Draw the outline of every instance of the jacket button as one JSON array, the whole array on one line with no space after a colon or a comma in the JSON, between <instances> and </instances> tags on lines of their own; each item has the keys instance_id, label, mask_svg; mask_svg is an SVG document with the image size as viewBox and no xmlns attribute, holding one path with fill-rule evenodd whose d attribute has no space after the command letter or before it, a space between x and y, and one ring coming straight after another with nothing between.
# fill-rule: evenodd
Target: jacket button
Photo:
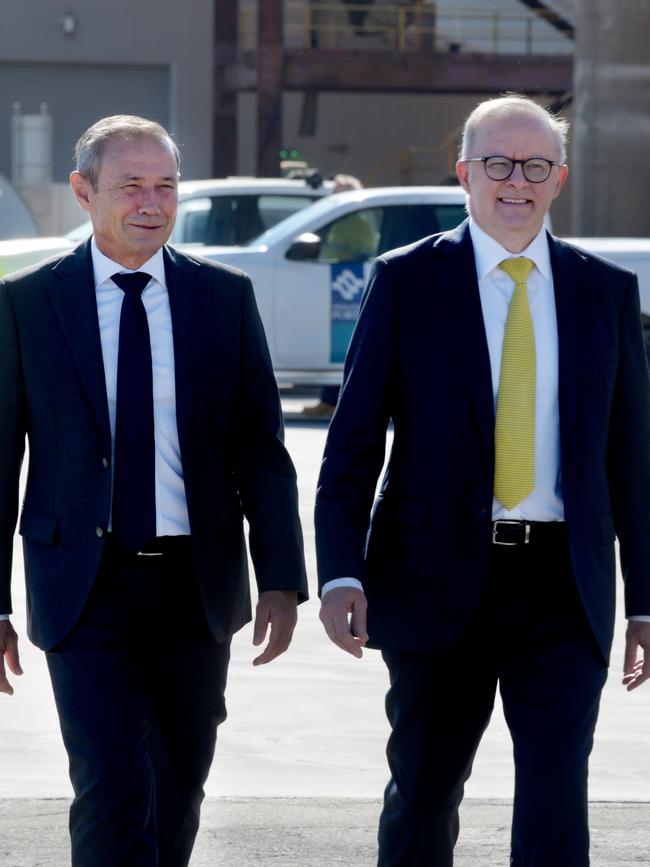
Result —
<instances>
[{"instance_id":1,"label":"jacket button","mask_svg":"<svg viewBox=\"0 0 650 867\"><path fill-rule=\"evenodd\" d=\"M98 526L95 531L98 538L99 538L103 537L104 533L104 529L103 528Z\"/></svg>"},{"instance_id":2,"label":"jacket button","mask_svg":"<svg viewBox=\"0 0 650 867\"><path fill-rule=\"evenodd\" d=\"M105 457L103 458L102 459L102 466L104 469L108 469L109 467L109 462L107 458Z\"/></svg>"},{"instance_id":3,"label":"jacket button","mask_svg":"<svg viewBox=\"0 0 650 867\"><path fill-rule=\"evenodd\" d=\"M489 514L489 510L487 508L483 508L480 513L481 517L483 518L487 518Z\"/></svg>"}]
</instances>

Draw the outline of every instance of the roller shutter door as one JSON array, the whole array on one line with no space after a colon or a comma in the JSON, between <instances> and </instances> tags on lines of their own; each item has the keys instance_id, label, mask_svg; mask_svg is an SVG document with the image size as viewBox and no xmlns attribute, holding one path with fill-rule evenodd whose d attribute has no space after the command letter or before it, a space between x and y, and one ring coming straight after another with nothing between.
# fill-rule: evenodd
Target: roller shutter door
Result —
<instances>
[{"instance_id":1,"label":"roller shutter door","mask_svg":"<svg viewBox=\"0 0 650 867\"><path fill-rule=\"evenodd\" d=\"M75 143L81 133L97 119L111 114L137 114L157 121L169 128L170 73L168 66L78 64L0 63L0 172L10 178L11 170L11 120L14 102L19 102L23 114L39 113L41 103L46 103L53 120L53 181L65 181L74 165L73 152Z\"/></svg>"}]
</instances>

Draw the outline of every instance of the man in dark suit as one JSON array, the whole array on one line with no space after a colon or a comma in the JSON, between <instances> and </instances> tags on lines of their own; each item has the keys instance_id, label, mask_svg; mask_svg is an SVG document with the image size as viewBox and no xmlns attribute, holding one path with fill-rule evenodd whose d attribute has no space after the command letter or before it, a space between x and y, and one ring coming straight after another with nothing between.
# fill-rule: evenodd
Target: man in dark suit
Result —
<instances>
[{"instance_id":1,"label":"man in dark suit","mask_svg":"<svg viewBox=\"0 0 650 867\"><path fill-rule=\"evenodd\" d=\"M448 867L459 829L458 809L479 741L490 717L498 684L514 747L516 777L510 863L515 867L586 867L588 860L587 767L612 638L615 590L614 540L619 537L629 622L623 682L632 690L650 677L650 402L635 275L555 239L544 228L544 216L565 182L565 124L526 98L511 96L479 104L466 123L457 174L468 195L469 220L456 229L381 256L374 265L347 360L340 402L329 431L317 494L316 521L322 620L329 637L344 650L361 657L363 645L381 649L391 677L386 709L392 729L387 751L391 774L378 831L380 867ZM392 418L394 437L389 463L376 498L374 493L384 459L386 429Z\"/></svg>"},{"instance_id":2,"label":"man in dark suit","mask_svg":"<svg viewBox=\"0 0 650 867\"><path fill-rule=\"evenodd\" d=\"M218 725L225 717L224 695L231 637L251 616L243 517L249 521L251 551L259 592L253 642L261 645L270 626L269 643L253 664L267 663L288 648L296 620L296 606L307 594L294 468L283 444L283 422L273 371L250 281L243 273L166 248L176 215L179 153L163 127L138 117L116 116L96 122L80 139L71 184L77 199L93 220L93 238L70 252L0 282L0 574L0 649L12 673L20 674L16 635L9 620L12 540L18 513L18 479L27 435L30 463L19 525L24 544L30 638L46 652L75 794L69 817L74 867L179 867L188 863L198 825L203 786L211 763ZM13 692L1 665L0 692Z\"/></svg>"}]
</instances>

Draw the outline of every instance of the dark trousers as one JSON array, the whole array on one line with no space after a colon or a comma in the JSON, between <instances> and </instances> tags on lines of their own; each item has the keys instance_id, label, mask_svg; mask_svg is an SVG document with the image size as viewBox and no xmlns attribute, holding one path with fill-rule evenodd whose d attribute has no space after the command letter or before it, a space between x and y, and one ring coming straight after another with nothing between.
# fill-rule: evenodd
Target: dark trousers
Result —
<instances>
[{"instance_id":1,"label":"dark trousers","mask_svg":"<svg viewBox=\"0 0 650 867\"><path fill-rule=\"evenodd\" d=\"M75 796L69 816L73 867L186 867L198 828L204 783L212 761L217 727L226 717L224 696L230 644L217 645L209 632L192 563L189 539L174 542L163 556L138 556L121 552L109 541L92 593L80 620L70 635L47 656Z\"/></svg>"},{"instance_id":2,"label":"dark trousers","mask_svg":"<svg viewBox=\"0 0 650 867\"><path fill-rule=\"evenodd\" d=\"M578 597L563 529L548 544L511 547L494 546L489 581L481 609L458 645L429 654L383 653L391 679L386 705L392 731L386 752L392 776L387 787L379 831L379 867L451 867L459 828L458 809L480 739L489 721L498 684L514 748L515 785L510 867L588 867L589 841L587 814L587 770L602 688L606 679L606 665L593 637Z\"/></svg>"}]
</instances>

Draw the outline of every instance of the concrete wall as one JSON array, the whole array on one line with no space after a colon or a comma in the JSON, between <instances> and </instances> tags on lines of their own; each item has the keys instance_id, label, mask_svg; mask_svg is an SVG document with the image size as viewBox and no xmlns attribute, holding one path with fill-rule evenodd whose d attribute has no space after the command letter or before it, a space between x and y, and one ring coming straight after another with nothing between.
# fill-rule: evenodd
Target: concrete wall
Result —
<instances>
[{"instance_id":1,"label":"concrete wall","mask_svg":"<svg viewBox=\"0 0 650 867\"><path fill-rule=\"evenodd\" d=\"M650 55L648 40L650 21L650 0L577 0L577 19L578 33L574 71L574 95L576 169L573 179L574 218L573 233L577 235L650 236L650 209L647 202L650 188Z\"/></svg>"},{"instance_id":2,"label":"concrete wall","mask_svg":"<svg viewBox=\"0 0 650 867\"><path fill-rule=\"evenodd\" d=\"M212 163L213 69L213 20L211 0L137 0L73 0L69 3L55 3L50 0L0 0L0 64L114 64L153 66L166 65L170 70L169 127L182 148L184 177L210 176ZM66 36L61 17L68 12L75 17L75 33Z\"/></svg>"}]
</instances>

